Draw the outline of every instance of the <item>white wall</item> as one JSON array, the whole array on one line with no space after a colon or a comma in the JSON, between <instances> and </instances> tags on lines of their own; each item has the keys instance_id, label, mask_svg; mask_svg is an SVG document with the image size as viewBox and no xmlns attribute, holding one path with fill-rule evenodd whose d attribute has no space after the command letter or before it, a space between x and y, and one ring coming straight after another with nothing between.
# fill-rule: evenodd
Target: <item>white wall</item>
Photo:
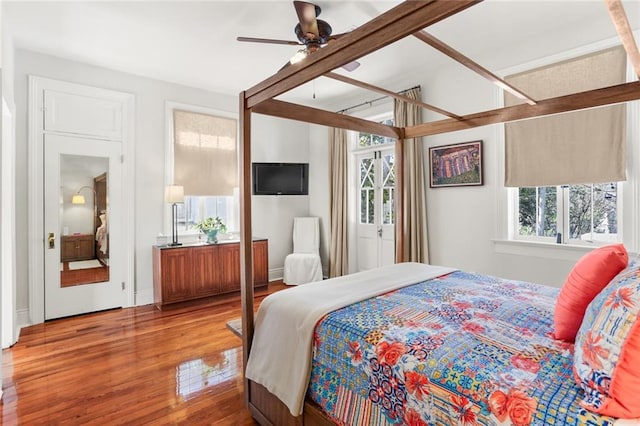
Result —
<instances>
[{"instance_id":1,"label":"white wall","mask_svg":"<svg viewBox=\"0 0 640 426\"><path fill-rule=\"evenodd\" d=\"M164 134L165 104L167 100L225 111L238 112L238 98L133 75L24 50L17 50L15 56L16 136L17 197L16 201L17 221L16 227L18 235L27 235L27 77L29 74L135 94L135 179L134 183L135 203L135 280L137 304L151 303L153 299L151 246L155 243L157 234L171 228L163 223L164 153ZM270 268L281 268L291 235L292 216L308 214L308 197L254 197L254 235L270 238ZM308 125L300 123L253 115L252 140L256 148L253 153L254 161L293 161L306 162L308 158ZM17 244L17 308L22 309L28 307L28 283L27 248L25 240L19 238Z\"/></svg>"},{"instance_id":2,"label":"white wall","mask_svg":"<svg viewBox=\"0 0 640 426\"><path fill-rule=\"evenodd\" d=\"M254 236L269 238L269 276L270 280L282 278L282 269L286 255L292 253L293 217L309 215L309 202L310 196L290 195L275 196L269 195L252 196L252 224ZM252 119L252 158L252 162L278 162L305 163L309 162L309 125L305 123L253 114ZM315 173L316 166L310 165L310 176ZM313 186L310 181L309 193L314 194Z\"/></svg>"},{"instance_id":3,"label":"white wall","mask_svg":"<svg viewBox=\"0 0 640 426\"><path fill-rule=\"evenodd\" d=\"M311 125L309 132L309 159L310 165L309 210L309 215L320 217L320 234L321 238L320 249L320 254L324 272L324 276L328 276L329 263L330 219L330 206L329 189L330 185L329 168L329 146L328 141L329 133L329 128L317 125Z\"/></svg>"}]
</instances>

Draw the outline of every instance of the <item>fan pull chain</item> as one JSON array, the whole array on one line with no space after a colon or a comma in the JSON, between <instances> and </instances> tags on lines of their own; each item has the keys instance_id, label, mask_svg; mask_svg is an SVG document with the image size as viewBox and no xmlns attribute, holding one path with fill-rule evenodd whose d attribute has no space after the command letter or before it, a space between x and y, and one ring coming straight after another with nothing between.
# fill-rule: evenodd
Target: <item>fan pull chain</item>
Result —
<instances>
[{"instance_id":1,"label":"fan pull chain","mask_svg":"<svg viewBox=\"0 0 640 426\"><path fill-rule=\"evenodd\" d=\"M315 86L315 78L313 81L313 96L312 94L313 99L316 99Z\"/></svg>"}]
</instances>

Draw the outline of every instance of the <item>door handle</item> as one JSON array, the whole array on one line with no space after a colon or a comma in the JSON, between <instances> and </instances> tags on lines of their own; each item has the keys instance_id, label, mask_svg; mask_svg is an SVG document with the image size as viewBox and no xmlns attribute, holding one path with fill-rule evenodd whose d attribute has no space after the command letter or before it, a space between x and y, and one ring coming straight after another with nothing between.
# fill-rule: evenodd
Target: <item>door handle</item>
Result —
<instances>
[{"instance_id":1,"label":"door handle","mask_svg":"<svg viewBox=\"0 0 640 426\"><path fill-rule=\"evenodd\" d=\"M382 234L383 232L382 227L379 227L377 231L379 237L382 238Z\"/></svg>"},{"instance_id":2,"label":"door handle","mask_svg":"<svg viewBox=\"0 0 640 426\"><path fill-rule=\"evenodd\" d=\"M55 238L54 233L49 233L48 236L48 241L49 249L54 249L55 247Z\"/></svg>"}]
</instances>

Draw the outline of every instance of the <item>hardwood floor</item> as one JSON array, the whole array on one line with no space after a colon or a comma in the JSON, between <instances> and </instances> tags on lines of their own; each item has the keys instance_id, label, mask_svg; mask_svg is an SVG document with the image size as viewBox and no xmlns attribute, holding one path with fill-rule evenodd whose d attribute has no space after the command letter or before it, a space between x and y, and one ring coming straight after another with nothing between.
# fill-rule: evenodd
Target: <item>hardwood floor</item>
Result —
<instances>
[{"instance_id":1,"label":"hardwood floor","mask_svg":"<svg viewBox=\"0 0 640 426\"><path fill-rule=\"evenodd\" d=\"M96 424L159 425L163 424L216 425L256 425L243 403L241 340L226 327L226 322L240 316L240 297L232 302L197 304L159 311L153 305L108 311L52 321L23 329L18 343L3 352L3 403L0 407L2 424L48 425L53 424L87 425ZM269 285L269 294L287 287L279 281ZM268 292L256 292L256 307Z\"/></svg>"}]
</instances>

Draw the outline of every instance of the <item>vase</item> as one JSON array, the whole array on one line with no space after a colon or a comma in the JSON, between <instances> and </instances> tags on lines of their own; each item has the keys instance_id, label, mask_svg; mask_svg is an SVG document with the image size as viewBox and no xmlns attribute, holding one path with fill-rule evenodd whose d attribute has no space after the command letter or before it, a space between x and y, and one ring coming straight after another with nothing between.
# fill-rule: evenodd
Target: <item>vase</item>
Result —
<instances>
[{"instance_id":1,"label":"vase","mask_svg":"<svg viewBox=\"0 0 640 426\"><path fill-rule=\"evenodd\" d=\"M218 230L211 230L206 232L207 238L207 243L217 243L217 238Z\"/></svg>"}]
</instances>

